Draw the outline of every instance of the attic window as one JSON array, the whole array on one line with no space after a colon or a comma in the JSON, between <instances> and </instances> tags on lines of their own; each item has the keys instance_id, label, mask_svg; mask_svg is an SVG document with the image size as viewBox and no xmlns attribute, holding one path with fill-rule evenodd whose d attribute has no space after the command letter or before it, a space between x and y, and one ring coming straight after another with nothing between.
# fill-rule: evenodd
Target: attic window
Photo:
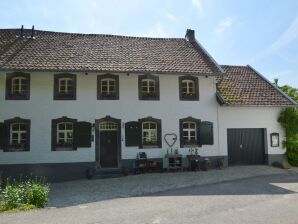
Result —
<instances>
[{"instance_id":1,"label":"attic window","mask_svg":"<svg viewBox=\"0 0 298 224\"><path fill-rule=\"evenodd\" d=\"M75 100L76 98L76 76L73 74L55 74L54 77L54 100Z\"/></svg>"},{"instance_id":2,"label":"attic window","mask_svg":"<svg viewBox=\"0 0 298 224\"><path fill-rule=\"evenodd\" d=\"M22 73L18 72L17 73L13 73L7 74L6 81L6 99L9 100L29 100L30 96L30 75L26 73Z\"/></svg>"}]
</instances>

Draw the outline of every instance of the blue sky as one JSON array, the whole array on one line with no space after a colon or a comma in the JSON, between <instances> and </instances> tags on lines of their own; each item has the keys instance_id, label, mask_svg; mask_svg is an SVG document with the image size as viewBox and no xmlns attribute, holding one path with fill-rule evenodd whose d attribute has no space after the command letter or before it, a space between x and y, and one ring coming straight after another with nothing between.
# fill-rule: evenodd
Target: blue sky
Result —
<instances>
[{"instance_id":1,"label":"blue sky","mask_svg":"<svg viewBox=\"0 0 298 224\"><path fill-rule=\"evenodd\" d=\"M187 28L195 29L197 38L215 59L218 63L223 64L243 65L250 64L269 79L279 78L280 84L289 84L298 88L298 0L292 0L169 0L83 0L53 0L49 1L31 0L11 0L0 2L0 28L18 28L23 24L27 29L34 25L38 29L55 31L89 33L93 33L161 37L184 37Z\"/></svg>"}]
</instances>

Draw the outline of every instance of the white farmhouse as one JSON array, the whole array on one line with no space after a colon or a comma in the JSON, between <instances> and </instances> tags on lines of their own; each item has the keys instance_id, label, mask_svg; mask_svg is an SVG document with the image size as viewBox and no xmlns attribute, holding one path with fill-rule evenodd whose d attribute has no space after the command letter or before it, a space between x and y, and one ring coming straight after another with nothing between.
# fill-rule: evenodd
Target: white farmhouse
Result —
<instances>
[{"instance_id":1,"label":"white farmhouse","mask_svg":"<svg viewBox=\"0 0 298 224\"><path fill-rule=\"evenodd\" d=\"M250 66L220 66L197 41L193 30L187 30L185 38L152 38L106 35L63 33L22 29L0 29L0 168L5 176L17 176L21 174L45 175L51 180L64 180L84 177L85 168L96 166L100 170L117 169L124 167L132 168L138 153L145 152L148 158L154 161L161 161L170 150L164 139L178 137L171 150L178 149L178 153L184 157L190 153L189 149L197 147L201 158L208 158L213 166L219 158L223 160L225 165L242 164L270 164L274 161L280 161L285 153L281 143L286 135L277 121L278 116L282 108L296 104Z\"/></svg>"}]
</instances>

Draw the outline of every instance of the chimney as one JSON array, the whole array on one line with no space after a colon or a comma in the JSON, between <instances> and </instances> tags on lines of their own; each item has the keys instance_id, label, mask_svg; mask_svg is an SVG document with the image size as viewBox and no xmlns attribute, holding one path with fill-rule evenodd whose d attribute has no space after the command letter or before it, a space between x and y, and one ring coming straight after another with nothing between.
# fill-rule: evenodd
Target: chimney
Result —
<instances>
[{"instance_id":1,"label":"chimney","mask_svg":"<svg viewBox=\"0 0 298 224\"><path fill-rule=\"evenodd\" d=\"M195 31L191 29L187 29L186 32L185 38L190 42L195 42L196 41L195 38Z\"/></svg>"},{"instance_id":2,"label":"chimney","mask_svg":"<svg viewBox=\"0 0 298 224\"><path fill-rule=\"evenodd\" d=\"M32 27L31 33L31 37L33 40L34 36L34 24Z\"/></svg>"},{"instance_id":3,"label":"chimney","mask_svg":"<svg viewBox=\"0 0 298 224\"><path fill-rule=\"evenodd\" d=\"M20 31L20 37L23 37L24 35L24 26L22 24Z\"/></svg>"}]
</instances>

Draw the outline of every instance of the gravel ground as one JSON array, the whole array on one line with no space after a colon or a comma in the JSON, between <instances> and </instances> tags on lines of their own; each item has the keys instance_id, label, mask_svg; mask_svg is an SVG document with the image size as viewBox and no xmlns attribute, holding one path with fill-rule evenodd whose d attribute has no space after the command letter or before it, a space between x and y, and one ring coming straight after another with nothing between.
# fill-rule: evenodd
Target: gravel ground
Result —
<instances>
[{"instance_id":1,"label":"gravel ground","mask_svg":"<svg viewBox=\"0 0 298 224\"><path fill-rule=\"evenodd\" d=\"M84 180L51 184L50 200L48 206L51 207L65 207L111 199L116 198L122 198L159 192L169 190L215 183L265 175L278 174L293 172L297 172L297 170L284 170L268 166L238 166L234 167L230 167L222 170L212 170L205 172L187 172L165 173L157 173L137 175L133 175L125 177L108 179Z\"/></svg>"}]
</instances>

